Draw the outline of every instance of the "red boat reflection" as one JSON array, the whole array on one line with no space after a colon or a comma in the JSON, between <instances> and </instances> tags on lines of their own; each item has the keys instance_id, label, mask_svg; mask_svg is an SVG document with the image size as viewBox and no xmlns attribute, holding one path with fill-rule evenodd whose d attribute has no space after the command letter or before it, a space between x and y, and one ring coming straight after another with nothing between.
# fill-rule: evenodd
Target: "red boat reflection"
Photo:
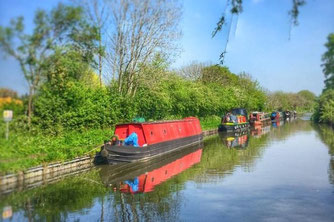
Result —
<instances>
[{"instance_id":1,"label":"red boat reflection","mask_svg":"<svg viewBox=\"0 0 334 222\"><path fill-rule=\"evenodd\" d=\"M152 161L138 163L129 163L121 165L114 165L101 168L100 174L104 182L107 186L112 187L115 191L118 190L124 193L144 193L153 191L155 186L156 186L200 162L202 154L202 149L197 146L193 146L186 149L181 152L165 155Z\"/></svg>"},{"instance_id":2,"label":"red boat reflection","mask_svg":"<svg viewBox=\"0 0 334 222\"><path fill-rule=\"evenodd\" d=\"M254 137L259 138L264 135L270 132L271 126L272 125L268 125L264 126L257 126L251 129L251 135Z\"/></svg>"},{"instance_id":3,"label":"red boat reflection","mask_svg":"<svg viewBox=\"0 0 334 222\"><path fill-rule=\"evenodd\" d=\"M136 193L142 193L149 192L153 191L155 186L160 184L165 181L189 168L195 164L200 162L202 153L202 148L192 153L185 155L185 156L157 169L141 175L131 180L127 180L123 182L121 182L120 189L121 192Z\"/></svg>"}]
</instances>

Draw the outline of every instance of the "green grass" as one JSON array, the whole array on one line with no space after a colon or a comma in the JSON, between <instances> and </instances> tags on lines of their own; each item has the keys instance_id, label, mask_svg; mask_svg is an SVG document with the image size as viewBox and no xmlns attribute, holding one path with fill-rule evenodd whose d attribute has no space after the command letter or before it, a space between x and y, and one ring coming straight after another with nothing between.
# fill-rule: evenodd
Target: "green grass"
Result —
<instances>
[{"instance_id":1,"label":"green grass","mask_svg":"<svg viewBox=\"0 0 334 222\"><path fill-rule=\"evenodd\" d=\"M217 129L218 125L220 124L221 118L217 116L211 116L209 117L201 118L200 121L203 132L204 130Z\"/></svg>"},{"instance_id":2,"label":"green grass","mask_svg":"<svg viewBox=\"0 0 334 222\"><path fill-rule=\"evenodd\" d=\"M1 120L0 127L0 174L12 173L32 167L58 161L65 161L91 153L94 154L94 148L98 147L105 140L109 139L113 134L113 129L94 129L86 130L81 132L77 131L73 131L65 132L57 136L46 135L42 133L29 133L18 130L16 132L11 130L9 140L5 140L5 125ZM220 117L214 116L200 119L202 130L216 129L220 121Z\"/></svg>"},{"instance_id":3,"label":"green grass","mask_svg":"<svg viewBox=\"0 0 334 222\"><path fill-rule=\"evenodd\" d=\"M14 132L10 133L9 140L5 140L4 128L4 124L0 124L1 129L0 132L0 174L14 172L47 163L57 161L63 161L72 159L76 157L85 155L87 154L99 145L103 143L103 141L111 137L113 133L113 129L93 129L80 132L75 131L63 133L62 135L54 136L44 135L41 133L32 135L32 134L20 132Z\"/></svg>"}]
</instances>

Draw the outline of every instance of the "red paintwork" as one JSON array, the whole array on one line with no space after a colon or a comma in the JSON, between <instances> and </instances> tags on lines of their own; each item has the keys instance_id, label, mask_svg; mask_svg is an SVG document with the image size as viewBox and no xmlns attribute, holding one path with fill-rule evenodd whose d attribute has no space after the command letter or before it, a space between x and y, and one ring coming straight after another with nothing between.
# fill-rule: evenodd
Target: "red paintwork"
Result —
<instances>
[{"instance_id":1,"label":"red paintwork","mask_svg":"<svg viewBox=\"0 0 334 222\"><path fill-rule=\"evenodd\" d=\"M280 113L278 112L276 112L276 115L275 120L280 120L281 116L280 118Z\"/></svg>"},{"instance_id":2,"label":"red paintwork","mask_svg":"<svg viewBox=\"0 0 334 222\"><path fill-rule=\"evenodd\" d=\"M265 117L265 113L261 112L254 112L250 114L250 123L255 126L259 126L264 125L262 124L266 121L268 121L271 119L267 117Z\"/></svg>"},{"instance_id":3,"label":"red paintwork","mask_svg":"<svg viewBox=\"0 0 334 222\"><path fill-rule=\"evenodd\" d=\"M167 141L198 135L202 133L200 123L198 119L194 117L190 117L180 120L164 121L154 122L136 123L132 123L122 124L116 125L115 131L115 135L117 135L121 141L127 137L133 132L137 133L139 146L143 146L145 144L149 145L162 142Z\"/></svg>"},{"instance_id":4,"label":"red paintwork","mask_svg":"<svg viewBox=\"0 0 334 222\"><path fill-rule=\"evenodd\" d=\"M266 134L270 132L270 125L264 127L260 125L258 125L254 127L255 128L251 130L251 134L253 137L257 137L257 138L261 137L261 136Z\"/></svg>"},{"instance_id":5,"label":"red paintwork","mask_svg":"<svg viewBox=\"0 0 334 222\"><path fill-rule=\"evenodd\" d=\"M238 143L239 145L244 144L246 143L248 139L248 135L245 135L238 137Z\"/></svg>"},{"instance_id":6,"label":"red paintwork","mask_svg":"<svg viewBox=\"0 0 334 222\"><path fill-rule=\"evenodd\" d=\"M189 168L193 165L200 162L202 153L202 149L198 150L172 162L166 165L142 175L138 176L139 182L138 191L134 192L128 184L121 184L120 191L128 193L137 193L150 192L154 190L154 187Z\"/></svg>"}]
</instances>

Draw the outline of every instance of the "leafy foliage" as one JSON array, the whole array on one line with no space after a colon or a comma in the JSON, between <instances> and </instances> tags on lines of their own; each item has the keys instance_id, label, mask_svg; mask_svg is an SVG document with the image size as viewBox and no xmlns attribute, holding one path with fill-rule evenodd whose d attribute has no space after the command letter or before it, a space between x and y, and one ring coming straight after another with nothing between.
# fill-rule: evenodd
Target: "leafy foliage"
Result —
<instances>
[{"instance_id":1,"label":"leafy foliage","mask_svg":"<svg viewBox=\"0 0 334 222\"><path fill-rule=\"evenodd\" d=\"M326 80L325 81L325 89L334 89L334 33L330 33L328 37L328 41L325 45L327 49L327 51L323 54L322 59L322 60L324 63L322 64L323 68L323 72L325 75Z\"/></svg>"},{"instance_id":2,"label":"leafy foliage","mask_svg":"<svg viewBox=\"0 0 334 222\"><path fill-rule=\"evenodd\" d=\"M5 98L1 98L0 96L0 114L2 114L4 110L12 110L15 114L16 115L22 115L24 112L24 108L23 103L22 101L18 99L14 99L10 97Z\"/></svg>"},{"instance_id":3,"label":"leafy foliage","mask_svg":"<svg viewBox=\"0 0 334 222\"><path fill-rule=\"evenodd\" d=\"M0 88L0 98L7 98L5 97L17 98L18 96L16 91L6 88Z\"/></svg>"},{"instance_id":4,"label":"leafy foliage","mask_svg":"<svg viewBox=\"0 0 334 222\"><path fill-rule=\"evenodd\" d=\"M329 123L334 123L334 91L333 89L329 89L325 91L324 91L320 97L319 97L317 106L314 114L313 115L313 119L318 122Z\"/></svg>"},{"instance_id":5,"label":"leafy foliage","mask_svg":"<svg viewBox=\"0 0 334 222\"><path fill-rule=\"evenodd\" d=\"M42 10L36 11L34 21L34 28L31 34L26 33L24 29L24 21L23 17L12 19L10 25L6 27L0 26L0 47L6 55L14 57L19 63L24 76L29 86L29 96L28 109L29 125L33 110L33 97L35 93L43 83L52 66L48 65L53 54L66 54L70 50L77 52L77 56L88 64L94 65L94 55L96 52L96 42L98 38L97 32L95 27L88 25L82 15L82 9L78 7L67 6L59 3L58 6L49 12Z\"/></svg>"},{"instance_id":6,"label":"leafy foliage","mask_svg":"<svg viewBox=\"0 0 334 222\"><path fill-rule=\"evenodd\" d=\"M23 101L19 99L18 98L17 92L16 92L13 90L5 88L0 88L0 114L2 114L4 110L14 110L12 111L16 114L14 115L21 115L25 112L24 111Z\"/></svg>"},{"instance_id":7,"label":"leafy foliage","mask_svg":"<svg viewBox=\"0 0 334 222\"><path fill-rule=\"evenodd\" d=\"M323 68L323 72L325 76L325 87L322 94L320 95L315 112L313 115L313 119L318 122L322 122L327 123L334 124L334 33L330 33L328 37L328 42L324 45L327 47L327 51L323 54L322 58L323 64L322 63Z\"/></svg>"},{"instance_id":8,"label":"leafy foliage","mask_svg":"<svg viewBox=\"0 0 334 222\"><path fill-rule=\"evenodd\" d=\"M297 93L287 93L280 91L275 92L271 93L268 94L267 108L270 110L295 110L299 112L313 112L314 108L316 104L316 96L311 92L307 90L303 90Z\"/></svg>"}]
</instances>

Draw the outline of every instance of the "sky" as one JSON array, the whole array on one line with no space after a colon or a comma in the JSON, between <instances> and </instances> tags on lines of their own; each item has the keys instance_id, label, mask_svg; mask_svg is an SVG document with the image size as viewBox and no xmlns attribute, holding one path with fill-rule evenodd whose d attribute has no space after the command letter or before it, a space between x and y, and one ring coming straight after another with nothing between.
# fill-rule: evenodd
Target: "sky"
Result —
<instances>
[{"instance_id":1,"label":"sky","mask_svg":"<svg viewBox=\"0 0 334 222\"><path fill-rule=\"evenodd\" d=\"M287 92L296 92L307 89L319 96L324 86L324 78L321 65L321 56L326 51L325 44L329 33L334 32L334 0L307 0L307 4L300 9L299 25L292 28L290 34L290 22L288 12L292 6L292 0L246 0L243 6L243 11L238 17L234 16L224 63L233 72L237 74L243 72L251 74L253 78L259 81L262 87L271 91L281 90ZM219 62L219 55L224 50L228 31L227 27L213 39L211 36L216 24L226 7L226 0L183 0L183 15L180 25L183 35L179 42L181 50L178 56L174 60L173 69L189 64L193 61L215 64ZM57 5L58 0L0 0L0 25L7 25L12 17L23 15L25 19L27 30L32 29L33 25L33 18L35 10L40 8L48 10ZM27 92L27 85L18 64L13 58L0 55L0 87L7 87L15 90L22 94Z\"/></svg>"}]
</instances>

